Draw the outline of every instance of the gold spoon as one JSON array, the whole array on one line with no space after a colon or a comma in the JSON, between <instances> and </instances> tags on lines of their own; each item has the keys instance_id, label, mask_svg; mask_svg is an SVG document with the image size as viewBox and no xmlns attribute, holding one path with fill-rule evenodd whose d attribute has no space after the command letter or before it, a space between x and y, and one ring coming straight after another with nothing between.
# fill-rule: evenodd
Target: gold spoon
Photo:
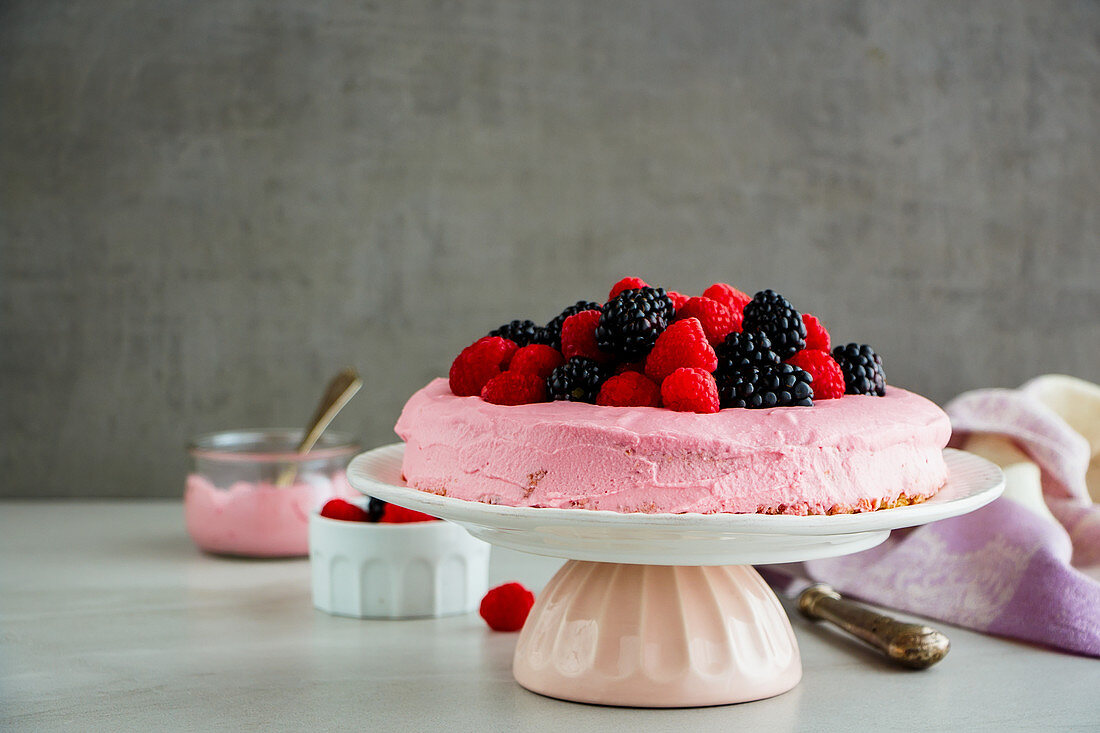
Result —
<instances>
[{"instance_id":1,"label":"gold spoon","mask_svg":"<svg viewBox=\"0 0 1100 733\"><path fill-rule=\"evenodd\" d=\"M339 412L362 386L362 381L356 371L349 367L338 374L331 380L318 405L317 409L306 430L305 434L297 448L298 455L307 454L318 441L324 431ZM292 485L297 475L298 465L292 463L284 467L275 481L276 486L282 488Z\"/></svg>"}]
</instances>

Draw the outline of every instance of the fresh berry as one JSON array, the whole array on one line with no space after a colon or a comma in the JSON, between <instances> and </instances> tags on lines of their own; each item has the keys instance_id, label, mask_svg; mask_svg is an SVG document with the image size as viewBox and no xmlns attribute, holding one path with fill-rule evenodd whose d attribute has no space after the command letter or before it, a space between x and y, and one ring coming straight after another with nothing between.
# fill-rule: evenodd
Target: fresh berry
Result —
<instances>
[{"instance_id":1,"label":"fresh berry","mask_svg":"<svg viewBox=\"0 0 1100 733\"><path fill-rule=\"evenodd\" d=\"M371 521L370 517L367 512L358 506L343 499L335 498L325 503L320 512L321 516L331 519L347 521L363 522L367 522Z\"/></svg>"},{"instance_id":2,"label":"fresh berry","mask_svg":"<svg viewBox=\"0 0 1100 733\"><path fill-rule=\"evenodd\" d=\"M702 296L713 299L724 305L732 312L741 313L746 305L752 300L751 296L725 283L715 283L702 292Z\"/></svg>"},{"instance_id":3,"label":"fresh berry","mask_svg":"<svg viewBox=\"0 0 1100 733\"><path fill-rule=\"evenodd\" d=\"M547 380L547 390L551 400L560 400L595 403L601 386L607 375L600 364L591 359L583 357L574 357L555 369Z\"/></svg>"},{"instance_id":4,"label":"fresh berry","mask_svg":"<svg viewBox=\"0 0 1100 733\"><path fill-rule=\"evenodd\" d=\"M510 361L508 371L521 373L534 374L544 379L548 377L554 368L564 363L564 358L558 350L544 344L531 344L517 350Z\"/></svg>"},{"instance_id":5,"label":"fresh berry","mask_svg":"<svg viewBox=\"0 0 1100 733\"><path fill-rule=\"evenodd\" d=\"M410 509L391 503L387 504L385 512L382 517L381 523L408 523L430 521L439 521L438 518Z\"/></svg>"},{"instance_id":6,"label":"fresh berry","mask_svg":"<svg viewBox=\"0 0 1100 733\"><path fill-rule=\"evenodd\" d=\"M487 402L500 405L520 405L547 401L546 378L530 373L508 371L500 374L488 381L481 391L481 398Z\"/></svg>"},{"instance_id":7,"label":"fresh berry","mask_svg":"<svg viewBox=\"0 0 1100 733\"><path fill-rule=\"evenodd\" d=\"M458 396L469 396L480 395L482 389L488 381L505 370L517 348L515 342L499 337L484 337L462 351L452 364L449 374L449 382L452 393Z\"/></svg>"},{"instance_id":8,"label":"fresh berry","mask_svg":"<svg viewBox=\"0 0 1100 733\"><path fill-rule=\"evenodd\" d=\"M833 348L832 355L843 371L846 394L858 394L884 396L886 387L884 370L881 358L870 346L853 343Z\"/></svg>"},{"instance_id":9,"label":"fresh berry","mask_svg":"<svg viewBox=\"0 0 1100 733\"><path fill-rule=\"evenodd\" d=\"M530 320L514 320L495 329L487 335L491 337L496 336L510 340L522 347L532 343L544 343L545 336L543 327L539 326Z\"/></svg>"},{"instance_id":10,"label":"fresh berry","mask_svg":"<svg viewBox=\"0 0 1100 733\"><path fill-rule=\"evenodd\" d=\"M845 383L844 376L840 367L830 354L826 351L807 348L799 352L789 359L787 363L802 369L811 375L813 399L818 400L835 399L843 396L845 392Z\"/></svg>"},{"instance_id":11,"label":"fresh berry","mask_svg":"<svg viewBox=\"0 0 1100 733\"><path fill-rule=\"evenodd\" d=\"M684 294L671 290L666 292L675 309L678 310L686 304L690 297Z\"/></svg>"},{"instance_id":12,"label":"fresh berry","mask_svg":"<svg viewBox=\"0 0 1100 733\"><path fill-rule=\"evenodd\" d=\"M731 375L735 372L747 367L765 367L779 364L781 360L771 347L771 343L767 336L760 332L733 332L727 335L723 343L716 347L717 364L716 375Z\"/></svg>"},{"instance_id":13,"label":"fresh berry","mask_svg":"<svg viewBox=\"0 0 1100 733\"><path fill-rule=\"evenodd\" d=\"M378 498L370 497L367 508L367 512L370 522L379 522L384 514L388 503Z\"/></svg>"},{"instance_id":14,"label":"fresh berry","mask_svg":"<svg viewBox=\"0 0 1100 733\"><path fill-rule=\"evenodd\" d=\"M756 294L750 303L744 307L743 330L762 332L766 334L771 342L772 348L782 359L786 359L805 347L806 327L799 312L781 295L771 290L764 290Z\"/></svg>"},{"instance_id":15,"label":"fresh berry","mask_svg":"<svg viewBox=\"0 0 1100 733\"><path fill-rule=\"evenodd\" d=\"M773 366L760 368L749 367L722 378L719 388L722 407L747 408L755 409L788 406L812 406L812 376L800 368L785 363Z\"/></svg>"},{"instance_id":16,"label":"fresh berry","mask_svg":"<svg viewBox=\"0 0 1100 733\"><path fill-rule=\"evenodd\" d=\"M830 336L821 321L811 314L803 314L802 318L806 328L806 349L820 350L830 352Z\"/></svg>"},{"instance_id":17,"label":"fresh berry","mask_svg":"<svg viewBox=\"0 0 1100 733\"><path fill-rule=\"evenodd\" d=\"M695 317L699 320L708 339L713 346L721 343L730 332L741 331L742 311L731 312L725 305L706 297L691 297L683 305L678 307L676 316L678 320Z\"/></svg>"},{"instance_id":18,"label":"fresh berry","mask_svg":"<svg viewBox=\"0 0 1100 733\"><path fill-rule=\"evenodd\" d=\"M613 373L616 375L622 374L628 372L636 372L644 374L644 362L620 362L614 366Z\"/></svg>"},{"instance_id":19,"label":"fresh berry","mask_svg":"<svg viewBox=\"0 0 1100 733\"><path fill-rule=\"evenodd\" d=\"M609 378L603 383L596 401L596 405L626 407L637 406L660 407L660 386L641 373L630 371Z\"/></svg>"},{"instance_id":20,"label":"fresh berry","mask_svg":"<svg viewBox=\"0 0 1100 733\"><path fill-rule=\"evenodd\" d=\"M564 322L568 317L584 311L591 310L599 311L603 308L602 304L591 301L580 300L565 309L545 326L545 339L544 343L560 351L561 347L561 330Z\"/></svg>"},{"instance_id":21,"label":"fresh berry","mask_svg":"<svg viewBox=\"0 0 1100 733\"><path fill-rule=\"evenodd\" d=\"M672 324L659 335L645 362L645 375L659 383L676 370L683 367L697 368L707 372L713 372L717 366L716 356L698 319L688 318Z\"/></svg>"},{"instance_id":22,"label":"fresh berry","mask_svg":"<svg viewBox=\"0 0 1100 733\"><path fill-rule=\"evenodd\" d=\"M608 301L612 300L622 292L626 290L645 288L649 286L642 279L635 277L625 277L612 286L607 299Z\"/></svg>"},{"instance_id":23,"label":"fresh berry","mask_svg":"<svg viewBox=\"0 0 1100 733\"><path fill-rule=\"evenodd\" d=\"M624 361L636 361L647 355L657 338L675 315L675 308L662 288L641 288L625 290L605 305L596 332L597 345L600 349L615 356Z\"/></svg>"},{"instance_id":24,"label":"fresh berry","mask_svg":"<svg viewBox=\"0 0 1100 733\"><path fill-rule=\"evenodd\" d=\"M600 311L588 310L568 317L562 325L561 334L562 354L566 359L578 356L588 357L601 363L611 360L611 355L605 353L598 348L596 341L595 332L601 316Z\"/></svg>"},{"instance_id":25,"label":"fresh berry","mask_svg":"<svg viewBox=\"0 0 1100 733\"><path fill-rule=\"evenodd\" d=\"M720 408L718 389L711 373L703 369L685 367L674 370L661 384L661 396L664 406L677 411L704 413L716 413Z\"/></svg>"},{"instance_id":26,"label":"fresh berry","mask_svg":"<svg viewBox=\"0 0 1100 733\"><path fill-rule=\"evenodd\" d=\"M534 594L519 583L511 582L490 589L481 601L479 612L481 616L492 630L509 632L521 630L535 601Z\"/></svg>"}]
</instances>

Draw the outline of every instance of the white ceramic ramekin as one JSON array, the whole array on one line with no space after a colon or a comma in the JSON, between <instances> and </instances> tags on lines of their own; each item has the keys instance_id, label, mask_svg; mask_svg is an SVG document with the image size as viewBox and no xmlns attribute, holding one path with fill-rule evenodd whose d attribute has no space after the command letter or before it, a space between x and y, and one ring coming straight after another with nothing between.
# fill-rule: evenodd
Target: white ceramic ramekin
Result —
<instances>
[{"instance_id":1,"label":"white ceramic ramekin","mask_svg":"<svg viewBox=\"0 0 1100 733\"><path fill-rule=\"evenodd\" d=\"M316 608L331 614L361 618L403 618L434 617L466 613L476 609L487 590L490 546L468 534L462 527L447 521L435 521L395 524L355 522L329 519L315 513L310 516L309 540L313 603Z\"/></svg>"}]
</instances>

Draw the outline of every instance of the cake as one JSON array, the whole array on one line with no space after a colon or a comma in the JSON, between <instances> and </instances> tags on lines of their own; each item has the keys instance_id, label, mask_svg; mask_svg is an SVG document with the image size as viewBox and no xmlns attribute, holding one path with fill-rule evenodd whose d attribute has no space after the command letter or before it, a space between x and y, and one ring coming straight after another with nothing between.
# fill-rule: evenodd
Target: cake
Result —
<instances>
[{"instance_id":1,"label":"cake","mask_svg":"<svg viewBox=\"0 0 1100 733\"><path fill-rule=\"evenodd\" d=\"M630 281L602 305L582 301L542 328L529 321L513 321L472 344L454 361L449 379L436 379L410 397L394 429L405 442L403 473L409 486L439 495L498 505L660 513L836 514L869 511L921 502L934 495L948 479L942 451L951 433L948 417L936 404L912 392L886 384L879 356L867 345L851 344L829 351L829 334L815 317L796 312L782 296L765 290L752 299L727 285L717 284L696 299L669 293Z\"/></svg>"}]
</instances>

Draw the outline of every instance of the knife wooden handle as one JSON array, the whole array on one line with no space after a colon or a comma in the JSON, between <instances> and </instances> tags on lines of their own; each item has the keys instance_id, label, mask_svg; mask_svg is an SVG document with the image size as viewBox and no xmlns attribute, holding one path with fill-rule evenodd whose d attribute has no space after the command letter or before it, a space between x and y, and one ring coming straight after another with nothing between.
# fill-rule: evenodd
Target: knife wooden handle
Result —
<instances>
[{"instance_id":1,"label":"knife wooden handle","mask_svg":"<svg viewBox=\"0 0 1100 733\"><path fill-rule=\"evenodd\" d=\"M827 621L883 651L888 657L905 666L916 669L924 669L943 659L950 649L949 639L940 632L927 626L902 622L879 613L863 605L843 598L826 584L816 584L809 587L799 595L798 604L800 611L808 618Z\"/></svg>"}]
</instances>

